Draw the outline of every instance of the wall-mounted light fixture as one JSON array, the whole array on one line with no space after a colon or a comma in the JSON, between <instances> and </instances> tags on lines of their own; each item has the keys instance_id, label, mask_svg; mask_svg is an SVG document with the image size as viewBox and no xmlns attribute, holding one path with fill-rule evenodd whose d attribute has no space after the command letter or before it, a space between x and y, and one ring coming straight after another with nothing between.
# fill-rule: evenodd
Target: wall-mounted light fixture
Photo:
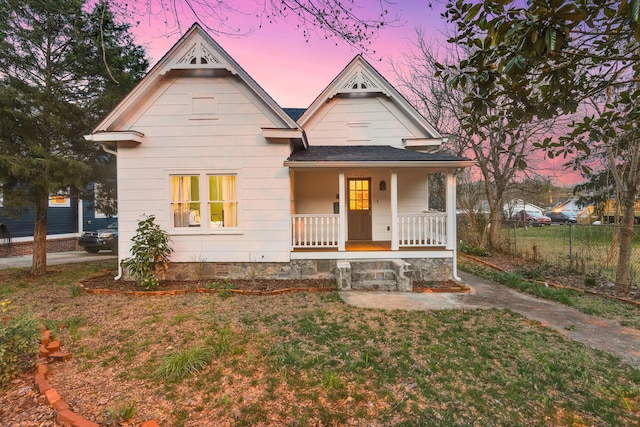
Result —
<instances>
[{"instance_id":1,"label":"wall-mounted light fixture","mask_svg":"<svg viewBox=\"0 0 640 427\"><path fill-rule=\"evenodd\" d=\"M386 191L386 183L383 179L381 182L380 180L379 186L379 190L382 191Z\"/></svg>"}]
</instances>

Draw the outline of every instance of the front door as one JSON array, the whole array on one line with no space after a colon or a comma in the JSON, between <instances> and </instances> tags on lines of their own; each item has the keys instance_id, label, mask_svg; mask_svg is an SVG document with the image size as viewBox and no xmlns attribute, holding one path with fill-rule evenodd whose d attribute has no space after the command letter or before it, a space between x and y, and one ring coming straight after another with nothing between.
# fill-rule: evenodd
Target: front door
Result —
<instances>
[{"instance_id":1,"label":"front door","mask_svg":"<svg viewBox=\"0 0 640 427\"><path fill-rule=\"evenodd\" d=\"M348 179L348 240L372 240L372 224L371 209L370 178L359 178L357 179Z\"/></svg>"}]
</instances>

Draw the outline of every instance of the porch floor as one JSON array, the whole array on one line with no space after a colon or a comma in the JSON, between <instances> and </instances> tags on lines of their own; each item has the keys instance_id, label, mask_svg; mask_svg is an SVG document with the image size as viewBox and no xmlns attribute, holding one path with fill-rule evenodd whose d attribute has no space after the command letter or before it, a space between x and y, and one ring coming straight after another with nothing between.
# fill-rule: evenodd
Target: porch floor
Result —
<instances>
[{"instance_id":1,"label":"porch floor","mask_svg":"<svg viewBox=\"0 0 640 427\"><path fill-rule=\"evenodd\" d=\"M382 251L391 251L391 241L351 241L346 243L345 248L347 252L359 252ZM293 252L338 252L338 248L334 247L322 248L314 247L312 248L294 248ZM444 246L440 247L400 247L399 250L408 252L413 251L419 251L440 250L444 249Z\"/></svg>"}]
</instances>

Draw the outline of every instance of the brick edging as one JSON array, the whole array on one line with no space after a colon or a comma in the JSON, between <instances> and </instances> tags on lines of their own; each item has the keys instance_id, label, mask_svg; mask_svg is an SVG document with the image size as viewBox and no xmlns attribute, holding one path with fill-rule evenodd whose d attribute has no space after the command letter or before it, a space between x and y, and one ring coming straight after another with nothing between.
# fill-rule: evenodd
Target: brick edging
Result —
<instances>
[{"instance_id":1,"label":"brick edging","mask_svg":"<svg viewBox=\"0 0 640 427\"><path fill-rule=\"evenodd\" d=\"M39 349L40 357L36 360L34 380L36 387L40 393L45 396L49 404L56 411L56 423L65 427L100 427L100 425L92 421L86 419L72 410L70 405L62 399L56 389L52 387L48 379L49 370L48 361L66 361L71 357L71 353L59 350L61 344L59 340L51 341L51 331L44 329L41 341L41 345ZM153 420L149 420L142 423L140 427L159 427L158 423Z\"/></svg>"}]
</instances>

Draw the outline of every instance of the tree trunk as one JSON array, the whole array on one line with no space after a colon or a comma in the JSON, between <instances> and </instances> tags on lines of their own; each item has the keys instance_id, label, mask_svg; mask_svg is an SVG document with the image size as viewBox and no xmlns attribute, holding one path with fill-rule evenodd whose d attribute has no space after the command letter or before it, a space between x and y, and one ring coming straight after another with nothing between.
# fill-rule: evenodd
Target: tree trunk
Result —
<instances>
[{"instance_id":1,"label":"tree trunk","mask_svg":"<svg viewBox=\"0 0 640 427\"><path fill-rule=\"evenodd\" d=\"M627 293L630 288L630 275L631 243L633 235L633 228L635 217L635 194L630 197L627 193L623 197L623 214L620 232L619 249L618 262L616 272L616 279L615 288L617 293Z\"/></svg>"},{"instance_id":2,"label":"tree trunk","mask_svg":"<svg viewBox=\"0 0 640 427\"><path fill-rule=\"evenodd\" d=\"M33 238L33 255L31 273L34 276L43 276L46 272L47 242L47 220L48 198L48 194L38 192L35 198L35 220Z\"/></svg>"},{"instance_id":3,"label":"tree trunk","mask_svg":"<svg viewBox=\"0 0 640 427\"><path fill-rule=\"evenodd\" d=\"M490 216L489 244L491 248L496 249L500 249L500 228L502 216L502 212L501 209L497 209L497 205L495 209L491 209Z\"/></svg>"}]
</instances>

